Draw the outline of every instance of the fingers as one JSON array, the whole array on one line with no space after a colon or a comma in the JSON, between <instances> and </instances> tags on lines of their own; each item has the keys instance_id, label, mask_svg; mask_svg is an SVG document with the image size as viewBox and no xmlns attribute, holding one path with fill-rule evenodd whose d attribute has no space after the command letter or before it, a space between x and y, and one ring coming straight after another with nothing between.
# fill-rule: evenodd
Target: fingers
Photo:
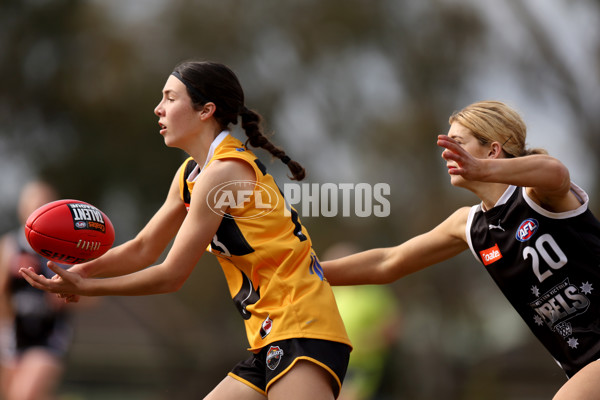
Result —
<instances>
[{"instance_id":1,"label":"fingers","mask_svg":"<svg viewBox=\"0 0 600 400\"><path fill-rule=\"evenodd\" d=\"M48 261L47 264L48 268L54 272L57 275L61 277L63 277L65 273L65 270L52 261Z\"/></svg>"},{"instance_id":2,"label":"fingers","mask_svg":"<svg viewBox=\"0 0 600 400\"><path fill-rule=\"evenodd\" d=\"M19 269L19 272L24 279L32 286L38 289L43 290L48 290L47 283L48 279L41 275L36 274L31 266L30 268L23 268Z\"/></svg>"},{"instance_id":3,"label":"fingers","mask_svg":"<svg viewBox=\"0 0 600 400\"><path fill-rule=\"evenodd\" d=\"M448 149L447 149L442 152L442 158L446 160L446 161L450 160L457 161L461 159L462 157L458 154Z\"/></svg>"},{"instance_id":4,"label":"fingers","mask_svg":"<svg viewBox=\"0 0 600 400\"><path fill-rule=\"evenodd\" d=\"M446 147L451 144L454 143L456 143L453 139L446 135L438 135L437 144L441 147Z\"/></svg>"},{"instance_id":5,"label":"fingers","mask_svg":"<svg viewBox=\"0 0 600 400\"><path fill-rule=\"evenodd\" d=\"M65 301L68 303L76 303L80 301L81 296L73 294L66 296Z\"/></svg>"},{"instance_id":6,"label":"fingers","mask_svg":"<svg viewBox=\"0 0 600 400\"><path fill-rule=\"evenodd\" d=\"M442 141L452 140L449 136L440 134L439 136L438 134L438 144Z\"/></svg>"},{"instance_id":7,"label":"fingers","mask_svg":"<svg viewBox=\"0 0 600 400\"><path fill-rule=\"evenodd\" d=\"M451 151L451 152L460 153L464 151L460 145L453 139L448 136L444 135L438 135L437 145Z\"/></svg>"},{"instance_id":8,"label":"fingers","mask_svg":"<svg viewBox=\"0 0 600 400\"><path fill-rule=\"evenodd\" d=\"M56 293L58 297L63 299L67 303L79 301L80 296L75 294L68 294L63 292L65 288L63 279L56 279L56 276L51 279L49 279L42 275L37 274L33 268L29 267L30 268L21 268L19 271L22 277L34 288L52 293ZM56 264L48 261L48 266L52 271L56 272L58 277L69 273Z\"/></svg>"},{"instance_id":9,"label":"fingers","mask_svg":"<svg viewBox=\"0 0 600 400\"><path fill-rule=\"evenodd\" d=\"M79 295L71 294L58 293L57 296L58 298L63 299L65 303L75 303L79 302L80 297Z\"/></svg>"}]
</instances>

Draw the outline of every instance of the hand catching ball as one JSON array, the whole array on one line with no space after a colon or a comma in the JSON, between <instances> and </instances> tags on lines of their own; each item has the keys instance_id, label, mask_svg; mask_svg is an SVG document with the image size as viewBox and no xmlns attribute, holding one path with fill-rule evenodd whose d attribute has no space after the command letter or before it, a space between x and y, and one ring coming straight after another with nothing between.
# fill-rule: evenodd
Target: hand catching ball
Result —
<instances>
[{"instance_id":1,"label":"hand catching ball","mask_svg":"<svg viewBox=\"0 0 600 400\"><path fill-rule=\"evenodd\" d=\"M107 216L97 208L85 202L77 200L58 200L44 205L33 212L28 218L25 225L25 235L30 245L37 253L50 260L64 264L76 264L86 262L101 256L112 247L115 236L113 225Z\"/></svg>"}]
</instances>

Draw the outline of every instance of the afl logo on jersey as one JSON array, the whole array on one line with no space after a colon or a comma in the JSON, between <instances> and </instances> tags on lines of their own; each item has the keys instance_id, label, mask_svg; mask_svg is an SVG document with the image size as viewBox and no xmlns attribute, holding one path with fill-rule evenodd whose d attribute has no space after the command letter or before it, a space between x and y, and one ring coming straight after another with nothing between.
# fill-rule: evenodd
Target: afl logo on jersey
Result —
<instances>
[{"instance_id":1,"label":"afl logo on jersey","mask_svg":"<svg viewBox=\"0 0 600 400\"><path fill-rule=\"evenodd\" d=\"M516 239L520 241L520 242L524 242L530 239L534 235L537 230L539 226L538 221L532 218L530 218L523 221L520 225L517 231L516 235Z\"/></svg>"}]
</instances>

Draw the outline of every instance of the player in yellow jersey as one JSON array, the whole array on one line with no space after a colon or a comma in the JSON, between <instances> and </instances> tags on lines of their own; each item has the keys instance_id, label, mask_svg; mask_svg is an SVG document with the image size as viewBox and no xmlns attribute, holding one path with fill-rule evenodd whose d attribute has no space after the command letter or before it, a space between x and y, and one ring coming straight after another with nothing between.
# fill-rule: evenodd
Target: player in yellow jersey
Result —
<instances>
[{"instance_id":1,"label":"player in yellow jersey","mask_svg":"<svg viewBox=\"0 0 600 400\"><path fill-rule=\"evenodd\" d=\"M110 250L100 258L64 271L49 263L58 276L49 280L27 269L20 270L34 287L60 294L69 301L76 301L79 295L143 295L172 292L180 289L206 249L217 256L225 275L233 299L244 321L251 354L250 358L236 365L228 375L206 398L211 400L236 399L333 399L338 396L348 363L350 344L331 289L323 274L306 229L301 224L295 211L286 202L272 177L246 145L230 135L227 129L240 118L250 146L264 148L287 165L296 180L304 179L304 169L261 134L259 115L245 106L243 90L235 74L223 64L204 62L185 62L176 67L164 86L162 99L155 110L166 145L184 150L189 156L175 175L165 203L135 238ZM161 254L174 237L173 245L162 263L149 267Z\"/></svg>"}]
</instances>

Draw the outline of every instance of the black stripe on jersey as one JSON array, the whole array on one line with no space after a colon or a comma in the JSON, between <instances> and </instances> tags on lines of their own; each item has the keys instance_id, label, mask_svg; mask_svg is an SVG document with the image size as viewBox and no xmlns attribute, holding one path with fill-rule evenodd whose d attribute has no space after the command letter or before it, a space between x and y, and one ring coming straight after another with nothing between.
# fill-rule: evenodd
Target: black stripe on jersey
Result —
<instances>
[{"instance_id":1,"label":"black stripe on jersey","mask_svg":"<svg viewBox=\"0 0 600 400\"><path fill-rule=\"evenodd\" d=\"M299 218L298 214L295 209L294 209L290 207L291 217L293 223L295 227L294 231L294 235L295 235L299 238L301 242L307 240L307 238L302 231L302 226L300 222L299 223Z\"/></svg>"},{"instance_id":2,"label":"black stripe on jersey","mask_svg":"<svg viewBox=\"0 0 600 400\"><path fill-rule=\"evenodd\" d=\"M266 167L259 159L255 159L254 161L257 166L262 173L264 175L262 176L267 175L267 171Z\"/></svg>"},{"instance_id":3,"label":"black stripe on jersey","mask_svg":"<svg viewBox=\"0 0 600 400\"><path fill-rule=\"evenodd\" d=\"M183 175L186 180L197 165L197 164L194 160L190 160L186 165L185 168L184 175ZM191 202L191 194L187 185L186 181L184 181L183 188L183 199L185 204L189 205Z\"/></svg>"},{"instance_id":4,"label":"black stripe on jersey","mask_svg":"<svg viewBox=\"0 0 600 400\"><path fill-rule=\"evenodd\" d=\"M277 185L281 195L284 199L285 206L291 214L291 219L294 226L294 235L298 237L301 242L307 240L307 236L302 232L302 226L299 220L299 216L295 209L291 207L285 198L283 192L279 186Z\"/></svg>"},{"instance_id":5,"label":"black stripe on jersey","mask_svg":"<svg viewBox=\"0 0 600 400\"><path fill-rule=\"evenodd\" d=\"M294 235L298 237L301 242L307 240L307 238L302 231L302 227L299 221L299 217L297 212L293 208L289 206L287 202L284 197L285 204L291 214L291 219L294 225ZM259 159L255 159L254 161L257 166L263 175L267 175L267 170L265 166ZM283 198L284 194L278 186L278 188Z\"/></svg>"},{"instance_id":6,"label":"black stripe on jersey","mask_svg":"<svg viewBox=\"0 0 600 400\"><path fill-rule=\"evenodd\" d=\"M227 255L240 256L246 255L255 251L246 240L236 222L230 214L224 214L221 223L218 228L216 234L211 243L211 247Z\"/></svg>"},{"instance_id":7,"label":"black stripe on jersey","mask_svg":"<svg viewBox=\"0 0 600 400\"><path fill-rule=\"evenodd\" d=\"M236 307L240 313L243 319L247 320L251 318L251 313L246 310L246 306L254 304L260 299L260 287L258 290L254 290L251 280L242 271L238 271L242 274L242 284L239 291L233 298L234 303Z\"/></svg>"}]
</instances>

